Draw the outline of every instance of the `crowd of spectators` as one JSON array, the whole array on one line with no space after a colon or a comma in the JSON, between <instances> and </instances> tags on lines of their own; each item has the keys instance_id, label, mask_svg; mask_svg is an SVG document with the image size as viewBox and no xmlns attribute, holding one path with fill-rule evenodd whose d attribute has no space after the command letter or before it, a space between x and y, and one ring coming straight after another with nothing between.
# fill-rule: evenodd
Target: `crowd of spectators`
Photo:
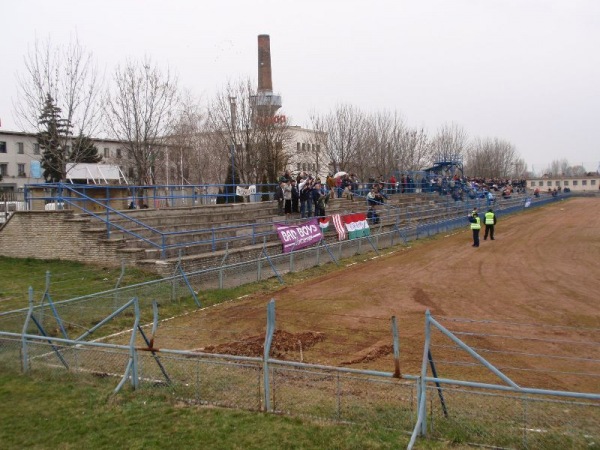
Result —
<instances>
[{"instance_id":1,"label":"crowd of spectators","mask_svg":"<svg viewBox=\"0 0 600 450\"><path fill-rule=\"evenodd\" d=\"M509 198L515 193L526 192L526 181L521 179L487 178L433 175L427 174L401 175L398 180L393 174L387 181L382 176L377 179L371 176L366 183L360 181L354 173L338 173L336 177L330 173L324 181L303 170L294 176L287 170L280 178L275 197L278 202L279 214L285 214L286 218L296 215L302 218L326 216L326 207L330 199L345 198L352 200L356 198L366 198L368 220L373 224L379 221L377 209L384 204L391 194L422 192L436 192L440 195L450 196L454 201L464 201L470 199L485 199L488 207L494 205L497 198Z\"/></svg>"}]
</instances>

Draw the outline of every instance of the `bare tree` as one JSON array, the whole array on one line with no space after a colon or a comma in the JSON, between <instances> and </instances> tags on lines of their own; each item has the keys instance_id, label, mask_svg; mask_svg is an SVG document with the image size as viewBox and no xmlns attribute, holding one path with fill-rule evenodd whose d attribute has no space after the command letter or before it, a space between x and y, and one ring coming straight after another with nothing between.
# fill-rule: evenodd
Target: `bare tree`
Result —
<instances>
[{"instance_id":1,"label":"bare tree","mask_svg":"<svg viewBox=\"0 0 600 450\"><path fill-rule=\"evenodd\" d=\"M364 179L370 176L386 177L396 169L397 165L397 153L393 145L394 132L398 124L398 116L385 111L372 114L365 117L364 128L364 132L360 135L361 142L360 146L361 150L357 155L358 168L359 178Z\"/></svg>"},{"instance_id":2,"label":"bare tree","mask_svg":"<svg viewBox=\"0 0 600 450\"><path fill-rule=\"evenodd\" d=\"M228 155L231 161L229 170L234 170L242 184L250 184L259 183L263 181L274 182L287 163L289 158L286 152L287 143L291 138L288 126L285 122L276 121L270 116L259 116L254 107L252 100L257 94L250 79L236 82L229 82L222 91L218 93L210 104L208 110L208 126L211 133L220 144L218 152Z\"/></svg>"},{"instance_id":3,"label":"bare tree","mask_svg":"<svg viewBox=\"0 0 600 450\"><path fill-rule=\"evenodd\" d=\"M434 158L440 161L460 161L465 155L468 148L468 135L464 129L455 123L444 124L433 138L431 142Z\"/></svg>"},{"instance_id":4,"label":"bare tree","mask_svg":"<svg viewBox=\"0 0 600 450\"><path fill-rule=\"evenodd\" d=\"M328 136L327 145L325 151L327 156L331 161L334 171L356 171L360 168L357 158L362 150L361 145L365 139L361 137L364 131L365 125L365 118L363 113L353 106L346 104L342 104L337 106L325 116L312 115L311 120L311 127L318 132L324 133Z\"/></svg>"},{"instance_id":5,"label":"bare tree","mask_svg":"<svg viewBox=\"0 0 600 450\"><path fill-rule=\"evenodd\" d=\"M105 102L107 125L112 136L124 143L128 161L135 170L134 178L138 184L154 184L156 180L156 164L164 158L165 139L173 131L177 116L179 97L176 77L168 70L163 72L147 58L141 62L130 61L115 70L112 90L107 91Z\"/></svg>"},{"instance_id":6,"label":"bare tree","mask_svg":"<svg viewBox=\"0 0 600 450\"><path fill-rule=\"evenodd\" d=\"M67 162L85 162L88 149L80 146L89 144L89 138L95 134L101 121L101 108L99 98L103 86L91 53L86 51L75 37L66 47L56 47L49 41L42 42L36 39L33 46L25 56L25 71L17 75L18 98L14 105L17 124L23 131L33 132L45 136L40 143L44 145L44 161L48 169L55 174L57 179L65 179ZM63 125L59 127L49 127L48 112L50 107L54 111L51 123L59 122ZM52 145L47 145L47 135L52 135Z\"/></svg>"},{"instance_id":7,"label":"bare tree","mask_svg":"<svg viewBox=\"0 0 600 450\"><path fill-rule=\"evenodd\" d=\"M403 124L398 124L394 132L394 147L396 148L398 164L399 169L403 171L417 171L431 165L433 157L433 147L430 142L427 132L424 128L414 128L408 127Z\"/></svg>"},{"instance_id":8,"label":"bare tree","mask_svg":"<svg viewBox=\"0 0 600 450\"><path fill-rule=\"evenodd\" d=\"M519 157L514 146L508 141L497 138L478 138L474 140L467 153L467 158L466 170L470 175L485 178L519 178L524 172L524 163Z\"/></svg>"},{"instance_id":9,"label":"bare tree","mask_svg":"<svg viewBox=\"0 0 600 450\"><path fill-rule=\"evenodd\" d=\"M577 176L584 175L586 172L584 167L580 165L572 166L566 158L561 160L554 160L550 165L545 171L545 173L555 176Z\"/></svg>"},{"instance_id":10,"label":"bare tree","mask_svg":"<svg viewBox=\"0 0 600 450\"><path fill-rule=\"evenodd\" d=\"M222 175L226 172L228 161L226 155L221 151L216 139L208 130L205 111L198 101L187 91L181 102L181 108L172 133L168 138L165 150L165 162L164 166L165 173L161 179L167 179L167 183L172 182L188 184L223 183Z\"/></svg>"}]
</instances>

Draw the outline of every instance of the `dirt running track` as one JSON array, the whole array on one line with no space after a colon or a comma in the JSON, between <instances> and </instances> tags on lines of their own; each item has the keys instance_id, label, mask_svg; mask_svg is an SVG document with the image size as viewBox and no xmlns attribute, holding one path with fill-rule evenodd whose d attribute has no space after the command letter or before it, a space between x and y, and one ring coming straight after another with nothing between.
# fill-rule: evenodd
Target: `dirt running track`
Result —
<instances>
[{"instance_id":1,"label":"dirt running track","mask_svg":"<svg viewBox=\"0 0 600 450\"><path fill-rule=\"evenodd\" d=\"M481 239L481 246L473 249L467 219L463 230L383 251L380 257L366 256L359 262L344 269L282 289L273 294L253 296L204 310L170 322L158 331L164 348L173 345L166 342L173 338L187 348L246 354L262 354L259 335L264 332L266 302L275 297L277 309L277 327L297 348L291 352L289 345L282 345L277 356L293 360L393 371L389 317L397 316L400 332L402 373L418 374L423 350L424 313L427 309L447 327L457 331L471 331L473 335L464 335L464 340L486 352L486 357L523 385L568 390L600 391L600 198L574 198L498 219L495 241ZM458 376L479 381L495 380L470 364L473 360L456 350L441 335L435 338L434 357L440 361L441 376ZM478 321L464 323L449 318L467 318ZM259 342L258 351L252 351L250 341ZM307 342L293 336L311 336ZM177 334L177 330L186 330L186 337ZM190 327L196 330L190 339Z\"/></svg>"}]
</instances>

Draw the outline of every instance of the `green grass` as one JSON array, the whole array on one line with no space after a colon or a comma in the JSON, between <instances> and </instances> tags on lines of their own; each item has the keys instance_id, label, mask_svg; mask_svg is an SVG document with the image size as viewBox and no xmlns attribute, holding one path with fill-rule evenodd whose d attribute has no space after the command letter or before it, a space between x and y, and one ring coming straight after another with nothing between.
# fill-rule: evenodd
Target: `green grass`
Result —
<instances>
[{"instance_id":1,"label":"green grass","mask_svg":"<svg viewBox=\"0 0 600 450\"><path fill-rule=\"evenodd\" d=\"M50 272L50 291L54 300L61 300L113 289L119 279L121 272L121 268L99 266L70 261L58 260L41 260L29 258L21 259L16 258L0 257L0 311L7 311L28 307L28 293L30 286L33 290L35 300L38 304L46 288L47 272ZM125 286L150 280L159 279L158 275L142 271L131 267L127 267L119 286Z\"/></svg>"},{"instance_id":2,"label":"green grass","mask_svg":"<svg viewBox=\"0 0 600 450\"><path fill-rule=\"evenodd\" d=\"M91 378L72 380L68 377L59 384L55 380L42 377L33 378L4 372L0 377L0 404L11 406L0 408L0 440L3 449L73 449L85 448L104 449L125 448L132 449L175 448L239 449L372 449L405 448L409 439L406 435L382 429L313 422L269 414L184 405L169 397L159 395L142 395L127 391L116 396L112 394L114 380Z\"/></svg>"}]
</instances>

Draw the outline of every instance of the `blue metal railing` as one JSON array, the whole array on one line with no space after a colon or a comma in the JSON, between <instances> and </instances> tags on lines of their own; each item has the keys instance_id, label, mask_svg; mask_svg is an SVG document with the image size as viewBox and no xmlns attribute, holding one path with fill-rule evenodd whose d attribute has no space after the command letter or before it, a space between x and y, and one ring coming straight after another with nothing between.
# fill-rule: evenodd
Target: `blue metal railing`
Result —
<instances>
[{"instance_id":1,"label":"blue metal railing","mask_svg":"<svg viewBox=\"0 0 600 450\"><path fill-rule=\"evenodd\" d=\"M97 219L106 225L107 235L110 239L112 231L116 230L133 237L160 251L160 259L166 259L168 250L205 245L210 247L211 251L217 251L219 243L228 243L248 239L253 246L266 239L275 238L277 234L273 227L273 222L223 225L217 227L190 229L179 231L162 231L145 223L131 215L110 206L111 202L124 199L110 195L110 187L106 187L106 198L92 198L84 193L91 187L65 184L43 185L45 189L51 189L55 193L47 197L35 197L35 200L52 201L62 206L67 205ZM442 229L451 229L462 224L462 215L475 206L482 208L486 206L486 200L477 198L458 203L448 197L444 205L438 203L429 209L417 206L404 208L385 202L377 202L380 219L385 219L389 222L395 221L397 228L401 220L411 221L417 219L416 237L434 234ZM523 208L523 196L510 202L502 200L503 207L496 210L497 214L506 214ZM444 208L446 219L435 220L420 224L420 218L439 215L440 208ZM359 202L364 201L365 210L368 204L367 197L358 193L353 193L354 198ZM550 196L548 199L532 199L536 204L558 200ZM286 220L282 218L282 222L290 224L302 221L303 219ZM93 212L94 208L102 211ZM447 219L452 216L460 217ZM122 192L124 187L119 187Z\"/></svg>"}]
</instances>

